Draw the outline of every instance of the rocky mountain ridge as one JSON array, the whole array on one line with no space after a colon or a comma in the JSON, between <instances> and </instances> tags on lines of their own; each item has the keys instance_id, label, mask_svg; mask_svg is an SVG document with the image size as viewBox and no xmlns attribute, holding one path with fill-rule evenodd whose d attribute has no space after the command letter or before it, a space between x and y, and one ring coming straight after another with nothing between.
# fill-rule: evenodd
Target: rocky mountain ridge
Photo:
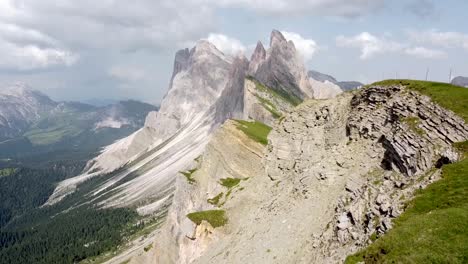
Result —
<instances>
[{"instance_id":1,"label":"rocky mountain ridge","mask_svg":"<svg viewBox=\"0 0 468 264\"><path fill-rule=\"evenodd\" d=\"M101 194L101 190L108 190L103 194L111 192L115 188L119 189L119 203L111 197L106 200L109 205L124 204L129 205L144 200L158 205L161 193L170 193L177 173L185 169L195 157L199 156L209 140L213 131L228 118L241 118L246 116L265 122L274 120L281 117L275 113L275 101L271 102L257 93L250 95L245 86L247 78L260 79L271 85L264 94L274 94L276 98L296 105L304 99L313 96L311 87L304 64L299 57L293 43L286 41L279 31L272 31L269 51L265 51L260 43L250 62L244 56L232 57L222 53L212 44L206 41L199 41L192 50L185 49L177 52L174 63L174 71L170 82L170 86L158 112L150 113L146 119L145 126L130 136L105 148L100 156L89 162L86 170L83 174L59 184L55 192L49 200L49 204L56 203L75 189L77 185L88 179L123 168L125 173L120 173L109 183L99 188L96 194ZM119 186L120 181L136 171L142 172L142 168L147 168L136 177L125 183L125 187ZM270 111L262 118L259 112L264 111L265 107ZM261 107L248 107L254 103ZM279 106L280 112L285 110ZM158 207L152 207L155 211ZM136 188L139 192L135 193Z\"/></svg>"},{"instance_id":2,"label":"rocky mountain ridge","mask_svg":"<svg viewBox=\"0 0 468 264\"><path fill-rule=\"evenodd\" d=\"M440 164L458 161L459 157L451 144L468 139L468 127L464 120L434 103L427 97L401 86L374 86L332 99L307 101L290 111L285 118L275 124L269 136L267 147L245 137L231 120L218 130L201 158L192 164L194 171L191 175L191 183L181 176L178 180L174 200L166 223L155 245L156 259L161 263L340 263L350 254L370 243L372 235L382 235L392 227L392 220L403 212L405 202L412 198L415 191L438 179ZM195 224L186 216L191 213L214 212L209 210L219 210L226 213L227 224L214 229L209 217ZM238 179L234 187L223 187L223 179Z\"/></svg>"},{"instance_id":3,"label":"rocky mountain ridge","mask_svg":"<svg viewBox=\"0 0 468 264\"><path fill-rule=\"evenodd\" d=\"M107 106L99 107L77 102L55 102L42 93L31 89L23 85L19 84L0 88L0 138L2 142L1 148L15 148L15 141L22 145L29 144L33 146L45 146L60 145L65 139L71 144L76 141L80 141L79 137L85 134L89 137L95 137L99 142L99 134L105 134L110 139L117 139L130 133L143 125L146 115L151 111L157 110L157 107L136 101L121 101ZM8 151L2 149L2 153L6 155ZM122 130L116 134L114 130ZM5 142L9 144L3 146ZM113 141L105 141L109 143Z\"/></svg>"}]
</instances>

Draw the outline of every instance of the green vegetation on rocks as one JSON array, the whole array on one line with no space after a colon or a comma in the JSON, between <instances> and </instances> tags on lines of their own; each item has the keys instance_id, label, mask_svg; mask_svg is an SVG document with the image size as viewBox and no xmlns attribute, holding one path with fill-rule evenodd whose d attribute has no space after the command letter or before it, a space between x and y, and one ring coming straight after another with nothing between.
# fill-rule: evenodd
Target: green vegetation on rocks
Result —
<instances>
[{"instance_id":1,"label":"green vegetation on rocks","mask_svg":"<svg viewBox=\"0 0 468 264\"><path fill-rule=\"evenodd\" d=\"M242 131L250 138L257 142L262 143L260 144L266 145L268 144L268 140L267 138L272 128L260 122L256 121L251 122L242 120L235 120L237 123L237 128Z\"/></svg>"},{"instance_id":2,"label":"green vegetation on rocks","mask_svg":"<svg viewBox=\"0 0 468 264\"><path fill-rule=\"evenodd\" d=\"M241 179L237 178L225 178L220 180L220 184L225 187L229 189L230 189L236 186L240 183Z\"/></svg>"},{"instance_id":3,"label":"green vegetation on rocks","mask_svg":"<svg viewBox=\"0 0 468 264\"><path fill-rule=\"evenodd\" d=\"M375 85L380 85L387 86L394 85L402 85L407 87L408 89L416 91L420 93L428 96L436 103L443 107L452 111L461 117L465 119L466 122L468 122L468 89L461 87L445 83L433 82L422 81L406 80L386 80L372 84Z\"/></svg>"},{"instance_id":4,"label":"green vegetation on rocks","mask_svg":"<svg viewBox=\"0 0 468 264\"><path fill-rule=\"evenodd\" d=\"M187 215L188 218L197 225L200 225L202 221L206 221L211 224L211 226L215 228L223 226L227 223L227 219L225 215L225 211L223 210L210 210L206 211L203 211L191 213Z\"/></svg>"},{"instance_id":5,"label":"green vegetation on rocks","mask_svg":"<svg viewBox=\"0 0 468 264\"><path fill-rule=\"evenodd\" d=\"M402 118L401 122L402 122L408 125L411 130L421 136L425 134L424 130L419 127L420 121L421 120L417 117L405 117L407 118Z\"/></svg>"},{"instance_id":6,"label":"green vegetation on rocks","mask_svg":"<svg viewBox=\"0 0 468 264\"><path fill-rule=\"evenodd\" d=\"M246 78L255 83L256 89L263 92L271 94L274 97L284 101L294 106L300 105L299 104L303 101L299 98L281 91L278 91L269 87L268 87L261 83L253 77L250 76Z\"/></svg>"},{"instance_id":7,"label":"green vegetation on rocks","mask_svg":"<svg viewBox=\"0 0 468 264\"><path fill-rule=\"evenodd\" d=\"M421 190L409 204L407 210L398 218L394 221L395 227L366 248L346 259L346 263L357 263L361 262L368 263L468 263L468 230L467 226L468 220L468 141L455 144L456 148L463 152L464 160L453 164L447 165L442 168L442 179L430 185L427 189Z\"/></svg>"},{"instance_id":8,"label":"green vegetation on rocks","mask_svg":"<svg viewBox=\"0 0 468 264\"><path fill-rule=\"evenodd\" d=\"M194 184L196 182L192 175L196 170L197 172L197 169L193 169L189 170L185 172L179 172L182 174L186 177L187 181L191 184Z\"/></svg>"},{"instance_id":9,"label":"green vegetation on rocks","mask_svg":"<svg viewBox=\"0 0 468 264\"><path fill-rule=\"evenodd\" d=\"M207 202L213 205L218 206L220 199L223 197L224 193L222 192L220 193L214 197L209 199L207 199Z\"/></svg>"}]
</instances>

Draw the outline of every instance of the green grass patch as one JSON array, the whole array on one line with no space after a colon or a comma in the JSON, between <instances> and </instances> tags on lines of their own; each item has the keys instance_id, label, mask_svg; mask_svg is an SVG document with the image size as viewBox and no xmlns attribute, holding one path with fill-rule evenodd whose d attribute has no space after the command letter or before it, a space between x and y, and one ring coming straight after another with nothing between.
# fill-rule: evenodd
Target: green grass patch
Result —
<instances>
[{"instance_id":1,"label":"green grass patch","mask_svg":"<svg viewBox=\"0 0 468 264\"><path fill-rule=\"evenodd\" d=\"M237 123L237 128L245 133L247 136L255 141L260 143L267 146L268 142L267 138L272 128L260 122L256 121L251 122L242 120L235 120Z\"/></svg>"},{"instance_id":2,"label":"green grass patch","mask_svg":"<svg viewBox=\"0 0 468 264\"><path fill-rule=\"evenodd\" d=\"M271 113L274 118L277 119L281 117L282 115L278 110L274 104L268 100L258 95L255 95L255 96L259 101L264 108Z\"/></svg>"},{"instance_id":3,"label":"green grass patch","mask_svg":"<svg viewBox=\"0 0 468 264\"><path fill-rule=\"evenodd\" d=\"M265 85L261 83L257 80L251 76L248 76L247 79L255 83L255 86L257 90L267 93L273 96L274 97L286 102L294 106L296 106L303 102L303 100L293 95L291 95L285 92L280 90L276 90Z\"/></svg>"},{"instance_id":4,"label":"green grass patch","mask_svg":"<svg viewBox=\"0 0 468 264\"><path fill-rule=\"evenodd\" d=\"M425 135L425 131L419 127L419 125L421 121L418 117L406 117L399 120L403 123L407 124L412 131L421 136Z\"/></svg>"},{"instance_id":5,"label":"green grass patch","mask_svg":"<svg viewBox=\"0 0 468 264\"><path fill-rule=\"evenodd\" d=\"M183 175L184 175L189 183L189 184L193 184L196 183L195 179L193 177L193 173L198 170L197 169L193 169L183 172L179 172Z\"/></svg>"},{"instance_id":6,"label":"green grass patch","mask_svg":"<svg viewBox=\"0 0 468 264\"><path fill-rule=\"evenodd\" d=\"M468 158L453 164L447 165L442 168L442 179L432 184L427 188L418 192L417 196L408 204L408 209L398 218L394 222L394 228L365 249L347 258L345 263L356 263L360 262L369 263L467 263L468 255ZM455 144L458 148L463 150L466 158L468 146L468 142Z\"/></svg>"},{"instance_id":7,"label":"green grass patch","mask_svg":"<svg viewBox=\"0 0 468 264\"><path fill-rule=\"evenodd\" d=\"M461 87L445 83L409 80L386 80L372 84L375 85L401 85L405 86L410 89L416 91L420 93L429 96L436 103L443 107L452 111L461 117L468 123L468 89Z\"/></svg>"},{"instance_id":8,"label":"green grass patch","mask_svg":"<svg viewBox=\"0 0 468 264\"><path fill-rule=\"evenodd\" d=\"M200 225L203 220L204 220L211 224L214 228L223 226L227 223L227 219L225 215L225 211L223 210L207 210L209 211L204 211L191 213L187 215L188 218L197 225Z\"/></svg>"},{"instance_id":9,"label":"green grass patch","mask_svg":"<svg viewBox=\"0 0 468 264\"><path fill-rule=\"evenodd\" d=\"M34 145L45 145L52 144L58 142L66 137L74 137L80 134L83 130L77 127L71 126L64 126L62 127L55 127L44 129L34 129L24 134L24 136L28 138Z\"/></svg>"},{"instance_id":10,"label":"green grass patch","mask_svg":"<svg viewBox=\"0 0 468 264\"><path fill-rule=\"evenodd\" d=\"M214 197L209 199L207 199L207 202L213 205L218 206L220 199L223 197L224 193L222 192L220 193Z\"/></svg>"},{"instance_id":11,"label":"green grass patch","mask_svg":"<svg viewBox=\"0 0 468 264\"><path fill-rule=\"evenodd\" d=\"M242 179L236 178L225 178L220 180L220 184L225 187L229 189L233 188L239 184L241 180Z\"/></svg>"},{"instance_id":12,"label":"green grass patch","mask_svg":"<svg viewBox=\"0 0 468 264\"><path fill-rule=\"evenodd\" d=\"M6 177L11 175L17 172L18 169L16 168L3 168L5 169L0 169L0 177Z\"/></svg>"},{"instance_id":13,"label":"green grass patch","mask_svg":"<svg viewBox=\"0 0 468 264\"><path fill-rule=\"evenodd\" d=\"M145 247L144 246L144 251L147 252L152 249L153 245L154 244L151 244L149 245Z\"/></svg>"}]
</instances>

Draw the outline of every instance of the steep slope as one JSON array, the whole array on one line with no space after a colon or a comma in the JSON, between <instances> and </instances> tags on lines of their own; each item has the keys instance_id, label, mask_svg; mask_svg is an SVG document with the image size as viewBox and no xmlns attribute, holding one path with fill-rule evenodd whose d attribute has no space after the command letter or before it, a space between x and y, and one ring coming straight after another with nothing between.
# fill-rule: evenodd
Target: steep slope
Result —
<instances>
[{"instance_id":1,"label":"steep slope","mask_svg":"<svg viewBox=\"0 0 468 264\"><path fill-rule=\"evenodd\" d=\"M454 78L451 83L451 84L459 86L468 88L468 77L459 76L455 78Z\"/></svg>"},{"instance_id":2,"label":"steep slope","mask_svg":"<svg viewBox=\"0 0 468 264\"><path fill-rule=\"evenodd\" d=\"M226 97L237 93L243 86L243 79L246 67L245 59L226 56L209 43L201 40L191 51L183 50L177 53L174 65L174 72L168 92L161 105L160 111L149 114L144 127L129 137L107 147L100 156L90 162L84 174L60 183L55 192L49 200L48 205L59 201L66 195L75 190L76 186L86 180L118 169L109 180L96 188L92 195L101 206L123 206L138 205L139 213L146 214L156 211L164 201L169 202L172 195L175 176L178 172L184 170L203 150L209 139L214 128L224 121L225 117L234 115L238 106L234 102L233 109L223 108L216 101L228 102ZM217 107L222 110L216 111Z\"/></svg>"},{"instance_id":3,"label":"steep slope","mask_svg":"<svg viewBox=\"0 0 468 264\"><path fill-rule=\"evenodd\" d=\"M234 151L240 147L231 146L215 152L226 157L221 159L211 154L214 150L207 150L196 170L191 176L195 182L177 186L173 207L173 213L160 241L161 245L154 250L163 255L160 260L172 263L340 263L347 255L370 243L372 234L382 235L391 228L393 219L403 211L405 202L412 198L416 189L423 188L440 177L438 168L444 163L457 161L460 157L451 144L468 140L468 126L462 118L432 102L430 98L398 84L388 86L375 85L352 93L343 94L328 100L309 100L297 107L273 128L265 154L258 158L249 157L236 161L245 154ZM201 218L207 220L190 223L190 212L209 210L225 210L221 227L207 213ZM245 168L251 172L248 180L238 181L235 189L222 189L222 177L245 178L234 173ZM228 122L219 133L224 136L214 139L210 145L223 146L235 141L223 133L233 124ZM226 191L231 191L228 199L223 198ZM235 160L234 166L224 160ZM222 173L232 167L231 174ZM215 168L215 173L203 168ZM165 251L166 246L172 250Z\"/></svg>"}]
</instances>

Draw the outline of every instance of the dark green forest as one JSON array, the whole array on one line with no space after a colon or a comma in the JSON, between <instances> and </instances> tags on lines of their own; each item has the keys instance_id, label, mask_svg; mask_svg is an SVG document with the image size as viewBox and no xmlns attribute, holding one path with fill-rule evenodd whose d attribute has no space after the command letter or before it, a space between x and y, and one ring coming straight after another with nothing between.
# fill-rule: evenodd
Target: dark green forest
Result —
<instances>
[{"instance_id":1,"label":"dark green forest","mask_svg":"<svg viewBox=\"0 0 468 264\"><path fill-rule=\"evenodd\" d=\"M93 257L114 249L122 242L123 238L141 229L143 225L138 225L139 218L135 211L128 209L98 209L88 204L86 194L95 185L105 180L113 175L105 175L81 184L74 194L68 196L61 202L53 206L41 207L52 193L56 184L62 180L78 175L83 169L87 160L93 156L95 152L87 151L81 149L81 151L69 152L63 156L59 150L52 151L49 155L33 155L16 159L0 161L0 264L33 263L76 263L86 258Z\"/></svg>"}]
</instances>

